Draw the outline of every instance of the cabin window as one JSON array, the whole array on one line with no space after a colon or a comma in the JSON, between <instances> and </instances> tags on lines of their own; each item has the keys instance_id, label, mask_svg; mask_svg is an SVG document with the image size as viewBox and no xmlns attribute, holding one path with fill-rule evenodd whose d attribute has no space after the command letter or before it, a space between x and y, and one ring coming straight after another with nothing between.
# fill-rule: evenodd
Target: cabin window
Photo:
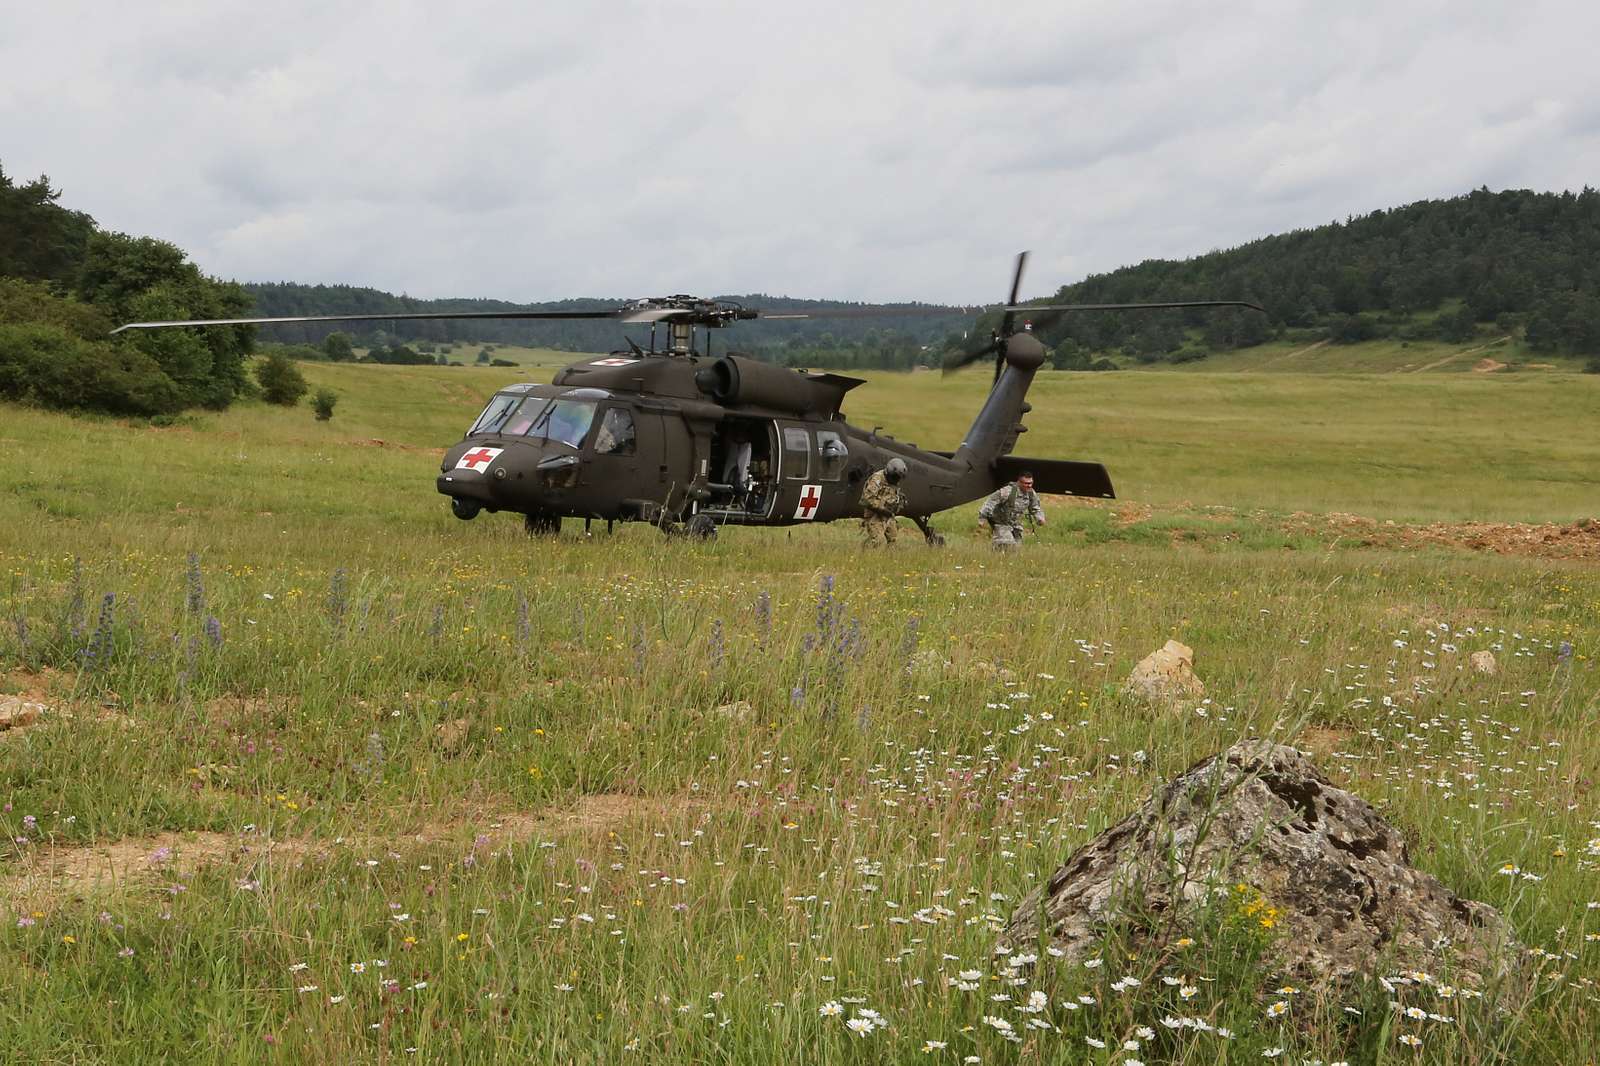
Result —
<instances>
[{"instance_id":1,"label":"cabin window","mask_svg":"<svg viewBox=\"0 0 1600 1066\"><path fill-rule=\"evenodd\" d=\"M468 436L498 432L510 413L518 404L520 397L513 395L495 395L491 400L469 432Z\"/></svg>"},{"instance_id":2,"label":"cabin window","mask_svg":"<svg viewBox=\"0 0 1600 1066\"><path fill-rule=\"evenodd\" d=\"M785 476L791 480L804 480L809 476L810 436L807 430L801 427L788 426L783 428L784 454L783 460Z\"/></svg>"},{"instance_id":3,"label":"cabin window","mask_svg":"<svg viewBox=\"0 0 1600 1066\"><path fill-rule=\"evenodd\" d=\"M594 446L595 454L606 455L634 455L636 448L636 438L634 421L629 409L613 407L606 410L603 416L601 426L596 435Z\"/></svg>"},{"instance_id":4,"label":"cabin window","mask_svg":"<svg viewBox=\"0 0 1600 1066\"><path fill-rule=\"evenodd\" d=\"M818 448L819 464L818 479L824 481L837 481L842 474L848 458L848 449L841 435L835 431L818 429L816 433Z\"/></svg>"}]
</instances>

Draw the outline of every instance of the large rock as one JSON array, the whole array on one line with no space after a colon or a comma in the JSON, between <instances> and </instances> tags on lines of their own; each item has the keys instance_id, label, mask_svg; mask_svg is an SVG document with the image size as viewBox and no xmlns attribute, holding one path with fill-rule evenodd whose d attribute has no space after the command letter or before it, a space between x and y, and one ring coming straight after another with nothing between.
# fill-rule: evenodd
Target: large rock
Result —
<instances>
[{"instance_id":1,"label":"large rock","mask_svg":"<svg viewBox=\"0 0 1600 1066\"><path fill-rule=\"evenodd\" d=\"M1411 867L1404 839L1367 802L1324 779L1303 754L1290 747L1248 740L1197 764L1154 794L1138 811L1078 849L1048 881L1021 902L1002 936L1015 946L1033 941L1043 927L1070 958L1098 954L1103 936L1113 926L1132 939L1154 941L1180 935L1204 900L1271 931L1270 966L1309 985L1335 981L1360 973L1413 969L1451 973L1456 983L1478 983L1513 970L1521 953L1494 908L1457 897L1432 876Z\"/></svg>"},{"instance_id":2,"label":"large rock","mask_svg":"<svg viewBox=\"0 0 1600 1066\"><path fill-rule=\"evenodd\" d=\"M1469 660L1471 667L1475 673L1494 676L1498 671L1498 664L1492 651L1480 650L1472 653Z\"/></svg>"},{"instance_id":3,"label":"large rock","mask_svg":"<svg viewBox=\"0 0 1600 1066\"><path fill-rule=\"evenodd\" d=\"M18 729L34 724L47 708L44 704L26 700L20 697L8 695L0 695L0 731L11 729Z\"/></svg>"},{"instance_id":4,"label":"large rock","mask_svg":"<svg viewBox=\"0 0 1600 1066\"><path fill-rule=\"evenodd\" d=\"M1169 640L1163 647L1151 653L1135 666L1124 685L1124 692L1154 702L1168 703L1201 698L1205 687L1194 671L1194 653L1192 648L1175 640Z\"/></svg>"}]
</instances>

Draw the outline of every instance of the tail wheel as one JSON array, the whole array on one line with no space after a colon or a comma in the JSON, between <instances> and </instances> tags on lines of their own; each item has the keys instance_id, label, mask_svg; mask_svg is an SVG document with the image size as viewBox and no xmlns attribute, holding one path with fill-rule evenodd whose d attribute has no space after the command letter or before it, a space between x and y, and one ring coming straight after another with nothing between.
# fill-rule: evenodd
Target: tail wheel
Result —
<instances>
[{"instance_id":1,"label":"tail wheel","mask_svg":"<svg viewBox=\"0 0 1600 1066\"><path fill-rule=\"evenodd\" d=\"M559 534L561 527L561 516L540 512L525 515L525 529L530 536L541 537L550 537Z\"/></svg>"}]
</instances>

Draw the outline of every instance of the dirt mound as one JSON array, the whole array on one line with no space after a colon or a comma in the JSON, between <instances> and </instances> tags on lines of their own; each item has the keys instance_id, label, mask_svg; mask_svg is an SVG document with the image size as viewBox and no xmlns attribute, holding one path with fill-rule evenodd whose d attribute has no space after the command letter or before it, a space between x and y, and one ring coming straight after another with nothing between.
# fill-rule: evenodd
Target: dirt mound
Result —
<instances>
[{"instance_id":1,"label":"dirt mound","mask_svg":"<svg viewBox=\"0 0 1600 1066\"><path fill-rule=\"evenodd\" d=\"M1436 546L1549 558L1600 560L1600 520L1586 518L1570 523L1436 523L1408 525L1345 513L1332 513L1321 518L1298 512L1285 521L1285 531L1351 540L1359 545L1402 549Z\"/></svg>"},{"instance_id":2,"label":"dirt mound","mask_svg":"<svg viewBox=\"0 0 1600 1066\"><path fill-rule=\"evenodd\" d=\"M1507 364L1489 357L1485 357L1477 362L1473 367L1473 371L1479 373L1492 373L1506 368Z\"/></svg>"}]
</instances>

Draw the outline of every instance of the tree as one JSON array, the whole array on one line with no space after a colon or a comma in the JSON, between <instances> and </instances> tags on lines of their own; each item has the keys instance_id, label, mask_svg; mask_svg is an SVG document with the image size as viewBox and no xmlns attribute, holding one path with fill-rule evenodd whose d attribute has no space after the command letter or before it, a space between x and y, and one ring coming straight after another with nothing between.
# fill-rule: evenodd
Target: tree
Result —
<instances>
[{"instance_id":1,"label":"tree","mask_svg":"<svg viewBox=\"0 0 1600 1066\"><path fill-rule=\"evenodd\" d=\"M308 384L295 363L281 353L273 353L255 366L255 375L262 389L263 397L267 402L284 406L294 406L308 390Z\"/></svg>"},{"instance_id":2,"label":"tree","mask_svg":"<svg viewBox=\"0 0 1600 1066\"><path fill-rule=\"evenodd\" d=\"M99 232L91 235L77 286L78 296L105 309L117 321L239 317L249 312L251 303L241 286L208 278L175 246L165 241ZM186 406L226 407L245 385L244 362L254 342L253 326L174 330L138 331L125 341L154 359L178 387Z\"/></svg>"},{"instance_id":3,"label":"tree","mask_svg":"<svg viewBox=\"0 0 1600 1066\"><path fill-rule=\"evenodd\" d=\"M57 202L61 191L51 188L48 177L43 176L21 185L14 184L0 166L0 275L55 282L69 281L81 263L89 237L94 232L94 221L89 215L61 207Z\"/></svg>"},{"instance_id":4,"label":"tree","mask_svg":"<svg viewBox=\"0 0 1600 1066\"><path fill-rule=\"evenodd\" d=\"M340 331L331 332L323 341L322 349L326 357L331 361L340 362L354 360L354 353L351 338L347 333Z\"/></svg>"},{"instance_id":5,"label":"tree","mask_svg":"<svg viewBox=\"0 0 1600 1066\"><path fill-rule=\"evenodd\" d=\"M322 387L313 395L312 404L315 411L316 419L320 421L331 420L337 400L337 394L327 387Z\"/></svg>"}]
</instances>

